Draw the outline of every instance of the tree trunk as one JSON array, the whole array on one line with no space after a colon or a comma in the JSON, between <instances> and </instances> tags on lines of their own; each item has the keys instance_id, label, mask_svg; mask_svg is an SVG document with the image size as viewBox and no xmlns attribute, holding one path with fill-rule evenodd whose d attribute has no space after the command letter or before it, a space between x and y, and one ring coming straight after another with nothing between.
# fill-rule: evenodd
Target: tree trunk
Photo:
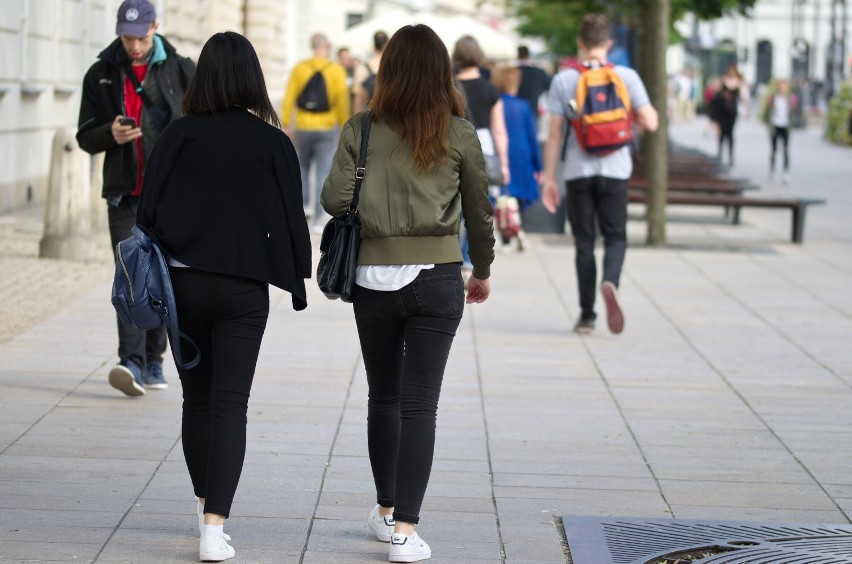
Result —
<instances>
[{"instance_id":1,"label":"tree trunk","mask_svg":"<svg viewBox=\"0 0 852 564\"><path fill-rule=\"evenodd\" d=\"M652 105L659 113L659 129L653 133L646 132L642 138L642 154L646 179L648 187L648 198L646 211L647 233L647 244L651 246L662 246L666 244L666 208L668 169L668 137L666 57L670 28L670 0L639 0L639 70L648 91Z\"/></svg>"}]
</instances>

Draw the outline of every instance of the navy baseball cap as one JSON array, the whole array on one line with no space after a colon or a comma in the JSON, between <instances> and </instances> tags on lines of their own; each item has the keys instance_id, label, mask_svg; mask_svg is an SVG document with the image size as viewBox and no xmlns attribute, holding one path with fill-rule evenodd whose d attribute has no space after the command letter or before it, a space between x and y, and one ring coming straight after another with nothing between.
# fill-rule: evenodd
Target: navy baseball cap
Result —
<instances>
[{"instance_id":1,"label":"navy baseball cap","mask_svg":"<svg viewBox=\"0 0 852 564\"><path fill-rule=\"evenodd\" d=\"M156 10L153 4L147 0L125 0L119 7L117 15L116 34L137 37L142 37L146 36L152 24L156 22Z\"/></svg>"}]
</instances>

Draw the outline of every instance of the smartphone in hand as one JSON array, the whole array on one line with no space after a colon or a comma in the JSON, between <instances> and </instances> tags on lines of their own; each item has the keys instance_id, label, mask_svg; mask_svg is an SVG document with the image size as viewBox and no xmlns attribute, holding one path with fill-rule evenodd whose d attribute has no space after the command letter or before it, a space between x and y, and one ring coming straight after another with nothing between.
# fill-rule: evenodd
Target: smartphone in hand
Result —
<instances>
[{"instance_id":1,"label":"smartphone in hand","mask_svg":"<svg viewBox=\"0 0 852 564\"><path fill-rule=\"evenodd\" d=\"M138 127L137 126L135 118L131 117L122 117L119 121L120 125L125 126L130 126L134 128Z\"/></svg>"}]
</instances>

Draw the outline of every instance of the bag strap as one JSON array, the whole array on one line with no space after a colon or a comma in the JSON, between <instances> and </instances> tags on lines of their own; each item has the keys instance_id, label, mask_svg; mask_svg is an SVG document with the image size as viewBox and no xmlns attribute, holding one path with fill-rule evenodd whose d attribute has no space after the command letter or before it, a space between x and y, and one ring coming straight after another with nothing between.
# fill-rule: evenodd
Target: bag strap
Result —
<instances>
[{"instance_id":1,"label":"bag strap","mask_svg":"<svg viewBox=\"0 0 852 564\"><path fill-rule=\"evenodd\" d=\"M365 166L369 135L371 127L372 113L368 110L363 117L361 125L361 141L358 165L356 169L354 190L352 202L350 205L350 211L357 211L359 199L360 190L362 182L366 175L366 170Z\"/></svg>"},{"instance_id":2,"label":"bag strap","mask_svg":"<svg viewBox=\"0 0 852 564\"><path fill-rule=\"evenodd\" d=\"M125 67L125 74L130 80L145 106L152 109L155 105L144 89L136 74L133 70L131 65L127 64Z\"/></svg>"}]
</instances>

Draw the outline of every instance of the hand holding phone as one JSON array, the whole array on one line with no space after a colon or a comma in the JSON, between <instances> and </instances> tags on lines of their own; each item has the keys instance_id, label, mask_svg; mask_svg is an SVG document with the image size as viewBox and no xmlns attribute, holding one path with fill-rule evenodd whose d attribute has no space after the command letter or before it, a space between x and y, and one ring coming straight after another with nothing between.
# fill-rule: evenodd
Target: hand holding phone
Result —
<instances>
[{"instance_id":1,"label":"hand holding phone","mask_svg":"<svg viewBox=\"0 0 852 564\"><path fill-rule=\"evenodd\" d=\"M112 135L118 145L122 145L140 137L141 137L142 133L137 124L135 118L118 115L112 123L111 129Z\"/></svg>"},{"instance_id":2,"label":"hand holding phone","mask_svg":"<svg viewBox=\"0 0 852 564\"><path fill-rule=\"evenodd\" d=\"M119 124L123 126L132 126L130 127L135 128L137 127L135 118L131 117L123 117L119 119Z\"/></svg>"}]
</instances>

